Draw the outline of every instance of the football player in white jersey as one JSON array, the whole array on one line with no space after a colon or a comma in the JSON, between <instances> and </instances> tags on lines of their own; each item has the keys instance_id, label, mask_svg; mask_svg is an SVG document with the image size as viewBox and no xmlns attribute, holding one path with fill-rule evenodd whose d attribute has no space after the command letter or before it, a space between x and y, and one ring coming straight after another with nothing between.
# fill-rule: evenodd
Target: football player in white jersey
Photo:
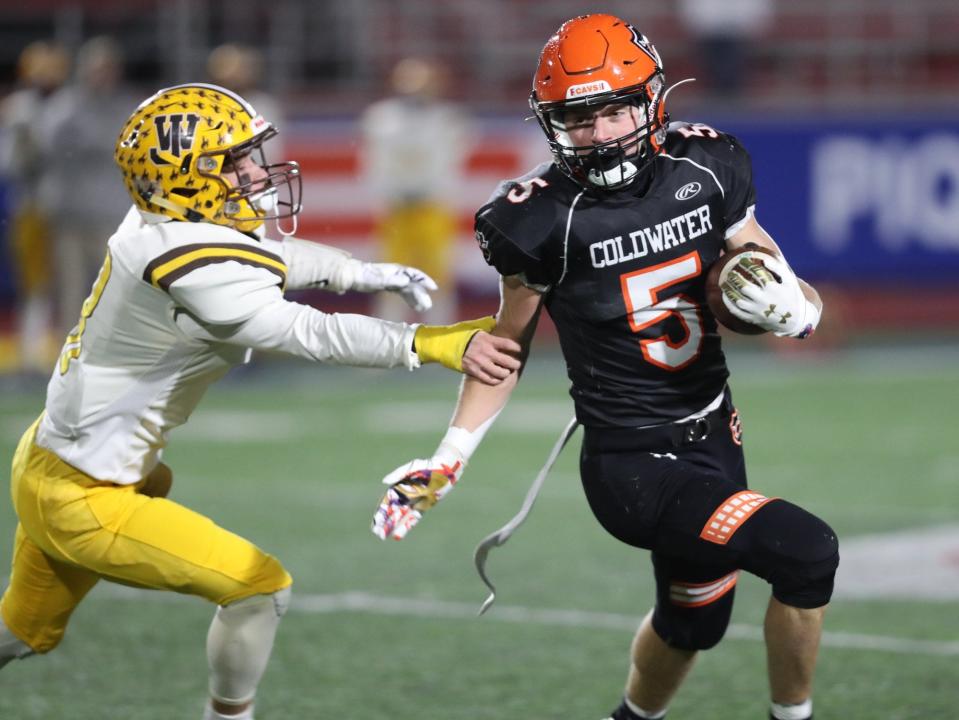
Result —
<instances>
[{"instance_id":1,"label":"football player in white jersey","mask_svg":"<svg viewBox=\"0 0 959 720\"><path fill-rule=\"evenodd\" d=\"M107 244L105 262L51 376L44 413L22 438L13 460L12 495L18 519L11 579L0 605L0 667L15 658L51 651L61 640L72 611L99 579L199 596L218 605L207 639L211 694L203 718L252 719L254 694L270 654L277 626L289 603L291 577L277 559L206 518L166 498L173 474L160 460L171 430L187 421L208 386L257 349L278 351L327 363L414 369L424 362L438 362L494 385L518 369L518 344L483 332L493 326L493 318L437 327L388 322L360 315L326 313L284 299L283 290L316 287L338 292L393 290L421 311L429 307L433 280L413 267L361 262L338 250L291 237L300 203L300 178L297 163L266 164L262 147L277 131L236 94L217 86L193 84L164 89L142 103L122 128L114 154L134 205ZM284 239L268 240L264 221L273 221Z\"/></svg>"}]
</instances>

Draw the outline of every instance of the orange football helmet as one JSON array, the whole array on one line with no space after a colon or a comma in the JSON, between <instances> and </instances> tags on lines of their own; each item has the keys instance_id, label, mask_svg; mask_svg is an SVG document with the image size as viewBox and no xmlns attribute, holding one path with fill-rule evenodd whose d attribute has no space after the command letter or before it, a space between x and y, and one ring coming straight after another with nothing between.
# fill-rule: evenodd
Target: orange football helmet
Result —
<instances>
[{"instance_id":1,"label":"orange football helmet","mask_svg":"<svg viewBox=\"0 0 959 720\"><path fill-rule=\"evenodd\" d=\"M557 165L575 181L586 187L616 189L626 186L638 177L640 169L661 149L668 119L664 104L665 79L659 54L647 38L627 22L609 14L590 14L566 21L549 40L541 53L530 98L530 104L546 136ZM565 118L567 111L594 108L610 104L623 104L635 107L636 130L616 139L587 146L574 146L566 129Z\"/></svg>"}]
</instances>

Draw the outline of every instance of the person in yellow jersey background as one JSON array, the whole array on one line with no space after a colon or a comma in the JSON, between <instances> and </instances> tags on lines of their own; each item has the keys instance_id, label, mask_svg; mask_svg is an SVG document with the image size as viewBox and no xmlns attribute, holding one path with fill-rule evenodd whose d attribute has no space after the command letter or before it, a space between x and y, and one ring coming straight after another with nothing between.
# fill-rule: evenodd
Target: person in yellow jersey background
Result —
<instances>
[{"instance_id":1,"label":"person in yellow jersey background","mask_svg":"<svg viewBox=\"0 0 959 720\"><path fill-rule=\"evenodd\" d=\"M39 189L45 171L44 146L38 127L49 105L50 98L67 79L70 69L70 59L64 48L54 41L38 40L27 45L19 54L17 67L18 85L0 103L0 174L13 193L9 233L10 261L15 279L17 296L17 322L15 346L10 351L0 354L0 371L17 370L29 375L45 373L56 350L54 328L55 284L52 271L53 259L51 217L40 205Z\"/></svg>"},{"instance_id":2,"label":"person in yellow jersey background","mask_svg":"<svg viewBox=\"0 0 959 720\"><path fill-rule=\"evenodd\" d=\"M455 258L457 229L457 216L452 194L461 184L466 160L472 146L473 127L464 109L445 97L449 82L444 68L434 60L408 56L397 63L390 76L391 96L378 101L365 110L361 118L361 168L364 180L373 198L377 214L376 232L381 260L420 267L438 283L437 301L426 316L432 322L446 323L456 316ZM375 300L375 315L394 319L409 319L409 309L392 297L380 294Z\"/></svg>"},{"instance_id":3,"label":"person in yellow jersey background","mask_svg":"<svg viewBox=\"0 0 959 720\"><path fill-rule=\"evenodd\" d=\"M434 361L487 382L499 383L518 367L518 344L487 334L492 317L443 327L404 324L349 314L331 314L284 299L284 290L313 287L335 292L393 290L419 311L430 307L433 282L424 272L406 266L361 262L336 249L293 237L300 200L300 176L296 162L267 163L263 150L277 130L241 97L216 85L192 84L163 89L139 105L121 130L114 155L134 205L106 244L105 261L52 372L43 413L23 436L12 463L12 499L18 518L10 582L0 604L0 664L57 647L73 610L99 579L199 596L218 605L207 638L210 695L203 718L252 719L255 692L270 655L277 626L288 605L292 578L277 558L167 497L173 474L161 459L172 430L186 422L208 386L258 350L276 351L325 363L413 369Z\"/></svg>"}]
</instances>

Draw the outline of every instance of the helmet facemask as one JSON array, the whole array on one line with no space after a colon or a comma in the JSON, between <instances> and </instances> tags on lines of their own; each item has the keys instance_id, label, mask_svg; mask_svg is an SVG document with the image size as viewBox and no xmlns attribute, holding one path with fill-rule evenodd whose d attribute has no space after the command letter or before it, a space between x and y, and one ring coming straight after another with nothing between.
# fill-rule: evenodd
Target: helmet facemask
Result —
<instances>
[{"instance_id":1,"label":"helmet facemask","mask_svg":"<svg viewBox=\"0 0 959 720\"><path fill-rule=\"evenodd\" d=\"M603 190L617 190L627 186L637 179L642 169L652 158L661 146L664 139L666 116L661 110L663 79L661 73L656 73L643 84L621 90L569 101L548 103L538 102L535 92L531 95L530 103L545 134L557 165L575 181L585 187ZM566 120L583 113L589 114L609 105L622 105L629 108L634 122L634 129L619 137L602 143L575 145L570 136Z\"/></svg>"},{"instance_id":2,"label":"helmet facemask","mask_svg":"<svg viewBox=\"0 0 959 720\"><path fill-rule=\"evenodd\" d=\"M223 215L241 230L253 220L258 225L267 220L274 220L280 233L286 235L295 234L298 214L301 208L302 190L301 176L298 163L290 161L272 164L267 162L263 144L277 134L275 129L271 128L246 142L218 153L204 153L197 160L198 174L215 180L223 185L226 193L223 205ZM245 180L241 174L236 184L227 181L221 175L235 172L241 160L252 154L254 163L266 172L266 177ZM280 226L279 220L292 218L292 229L286 230Z\"/></svg>"}]
</instances>

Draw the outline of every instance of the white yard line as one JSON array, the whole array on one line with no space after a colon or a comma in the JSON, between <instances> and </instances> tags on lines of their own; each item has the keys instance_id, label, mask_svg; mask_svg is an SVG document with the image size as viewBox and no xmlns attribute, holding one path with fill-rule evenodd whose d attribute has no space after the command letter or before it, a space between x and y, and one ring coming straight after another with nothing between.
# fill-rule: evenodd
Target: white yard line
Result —
<instances>
[{"instance_id":1,"label":"white yard line","mask_svg":"<svg viewBox=\"0 0 959 720\"><path fill-rule=\"evenodd\" d=\"M633 632L642 617L622 614L587 611L538 608L520 606L494 605L481 621L476 618L480 603L469 603L386 596L363 592L347 592L334 594L293 594L291 612L311 614L356 613L391 616L476 620L480 622L501 622L545 626L558 626L585 629ZM826 631L821 641L824 647L928 656L959 657L959 641L930 641L863 634ZM151 599L175 599L181 596L150 592L114 585L104 587L110 598ZM757 626L731 624L725 637L732 640L762 641L762 629Z\"/></svg>"}]
</instances>

